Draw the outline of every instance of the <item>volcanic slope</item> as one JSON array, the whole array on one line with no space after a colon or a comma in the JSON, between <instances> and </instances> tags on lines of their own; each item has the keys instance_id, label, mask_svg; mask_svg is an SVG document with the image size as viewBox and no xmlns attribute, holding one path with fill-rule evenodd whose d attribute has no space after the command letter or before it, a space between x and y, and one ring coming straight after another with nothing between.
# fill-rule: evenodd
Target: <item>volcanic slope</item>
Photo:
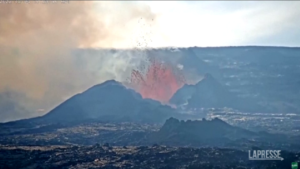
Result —
<instances>
[{"instance_id":1,"label":"volcanic slope","mask_svg":"<svg viewBox=\"0 0 300 169\"><path fill-rule=\"evenodd\" d=\"M81 121L87 119L94 119L106 121L122 121L145 122L162 122L169 117L176 115L176 111L169 106L161 105L160 102L149 99L143 99L140 94L137 93L133 90L127 88L120 83L114 80L110 80L101 84L93 86L84 92L76 95L67 100L52 110L47 114L39 118L48 122L62 122Z\"/></svg>"},{"instance_id":2,"label":"volcanic slope","mask_svg":"<svg viewBox=\"0 0 300 169\"><path fill-rule=\"evenodd\" d=\"M185 105L189 108L221 108L226 107L233 108L239 110L246 111L250 111L263 110L263 108L257 104L254 100L244 98L240 98L233 93L229 91L226 87L222 85L209 74L205 74L204 78L195 85L185 85L176 92L171 99L170 103L177 105Z\"/></svg>"}]
</instances>

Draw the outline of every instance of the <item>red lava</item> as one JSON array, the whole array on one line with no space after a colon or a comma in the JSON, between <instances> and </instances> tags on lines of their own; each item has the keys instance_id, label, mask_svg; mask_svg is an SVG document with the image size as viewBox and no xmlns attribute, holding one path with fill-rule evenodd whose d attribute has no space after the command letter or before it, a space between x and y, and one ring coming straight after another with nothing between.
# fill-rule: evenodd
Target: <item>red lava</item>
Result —
<instances>
[{"instance_id":1,"label":"red lava","mask_svg":"<svg viewBox=\"0 0 300 169\"><path fill-rule=\"evenodd\" d=\"M152 60L150 65L147 69L145 74L143 74L138 70L133 70L131 76L131 83L142 96L144 98L148 98L152 99L157 100L163 103L168 103L168 102L175 92L184 85L184 79L181 73L173 66L169 64L165 64L157 61L156 60Z\"/></svg>"}]
</instances>

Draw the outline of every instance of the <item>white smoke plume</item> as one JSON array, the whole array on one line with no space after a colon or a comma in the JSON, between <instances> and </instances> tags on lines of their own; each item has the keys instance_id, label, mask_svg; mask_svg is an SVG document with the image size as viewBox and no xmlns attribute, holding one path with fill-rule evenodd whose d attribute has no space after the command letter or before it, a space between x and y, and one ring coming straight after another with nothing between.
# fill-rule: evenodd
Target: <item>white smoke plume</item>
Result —
<instances>
[{"instance_id":1,"label":"white smoke plume","mask_svg":"<svg viewBox=\"0 0 300 169\"><path fill-rule=\"evenodd\" d=\"M0 103L0 122L35 116L44 114L67 98L96 84L109 79L124 80L126 75L132 67L139 63L144 58L140 58L127 51L123 51L113 52L109 50L100 51L90 50L81 51L77 48L91 48L96 46L102 48L109 48L123 46L131 46L129 36L141 17L147 22L152 22L156 16L151 11L149 7L136 2L97 2L71 1L67 4L62 4L56 3L50 4L24 3L18 4L14 3L4 4L0 4ZM128 42L123 40L128 38Z\"/></svg>"}]
</instances>

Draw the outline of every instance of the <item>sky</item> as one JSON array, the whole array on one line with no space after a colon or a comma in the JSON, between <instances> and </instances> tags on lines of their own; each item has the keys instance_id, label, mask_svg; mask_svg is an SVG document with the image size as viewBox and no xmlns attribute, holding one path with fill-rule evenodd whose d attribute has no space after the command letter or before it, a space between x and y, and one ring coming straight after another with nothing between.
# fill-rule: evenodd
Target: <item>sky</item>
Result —
<instances>
[{"instance_id":1,"label":"sky","mask_svg":"<svg viewBox=\"0 0 300 169\"><path fill-rule=\"evenodd\" d=\"M294 1L208 1L155 1L135 2L137 3L148 6L155 17L154 21L145 23L151 26L151 31L152 47L172 46L182 46L186 47L193 46L230 46L253 45L276 46L299 46L300 42L299 35L300 24L298 20L300 16L300 2ZM114 47L130 47L128 42L120 43ZM125 38L124 41L130 38Z\"/></svg>"},{"instance_id":2,"label":"sky","mask_svg":"<svg viewBox=\"0 0 300 169\"><path fill-rule=\"evenodd\" d=\"M85 52L79 58L77 48L140 48L205 46L236 46L253 45L276 46L300 46L300 21L300 2L294 1L266 1L262 2L258 1L176 1L171 2L155 1L107 1L71 1L67 4L54 3L50 4L38 4L29 0L30 4L0 3L0 118L0 122L43 115L71 96L105 80L114 79L123 82L127 74L144 59L144 55L135 53L121 51L114 53L105 51L101 53Z\"/></svg>"}]
</instances>

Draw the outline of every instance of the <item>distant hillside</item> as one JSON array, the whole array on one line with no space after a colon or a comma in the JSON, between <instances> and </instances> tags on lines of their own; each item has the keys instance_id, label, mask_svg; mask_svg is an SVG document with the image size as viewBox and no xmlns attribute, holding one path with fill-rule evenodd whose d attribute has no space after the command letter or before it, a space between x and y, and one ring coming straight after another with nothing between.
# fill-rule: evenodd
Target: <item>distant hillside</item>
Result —
<instances>
[{"instance_id":1,"label":"distant hillside","mask_svg":"<svg viewBox=\"0 0 300 169\"><path fill-rule=\"evenodd\" d=\"M147 53L149 57L154 58L160 59L174 64L179 64L183 65L184 69L185 69L188 71L192 71L195 73L199 74L203 74L210 70L210 68L203 60L199 59L192 49L190 48L180 48L180 49L173 51L168 49L164 49L148 50Z\"/></svg>"},{"instance_id":2,"label":"distant hillside","mask_svg":"<svg viewBox=\"0 0 300 169\"><path fill-rule=\"evenodd\" d=\"M204 78L195 85L185 85L175 93L173 97L171 98L170 102L177 105L181 105L185 104L189 108L219 108L228 107L240 110L250 111L261 110L264 109L252 100L243 98L238 98L235 94L230 92L226 87L222 85L218 82L209 74L205 74Z\"/></svg>"},{"instance_id":3,"label":"distant hillside","mask_svg":"<svg viewBox=\"0 0 300 169\"><path fill-rule=\"evenodd\" d=\"M198 81L205 73L210 73L214 75L214 77L218 73L211 67L196 55L192 49L193 48L181 48L176 50L164 49L157 49L149 50L147 51L147 55L151 58L155 58L159 60L161 60L167 63L170 63L175 66L179 68L182 72L188 84L189 83L194 83Z\"/></svg>"}]
</instances>

